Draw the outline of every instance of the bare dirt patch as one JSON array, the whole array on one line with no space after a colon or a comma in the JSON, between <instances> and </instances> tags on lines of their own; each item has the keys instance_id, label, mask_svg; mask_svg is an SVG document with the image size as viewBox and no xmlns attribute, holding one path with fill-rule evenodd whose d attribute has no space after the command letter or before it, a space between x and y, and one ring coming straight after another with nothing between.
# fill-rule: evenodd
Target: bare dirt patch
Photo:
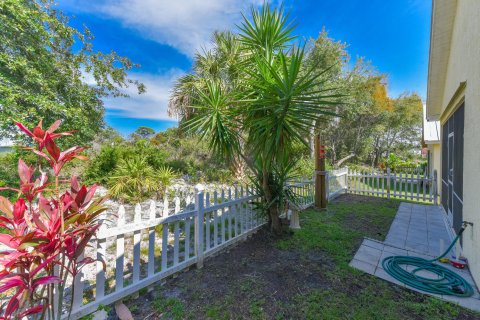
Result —
<instances>
[{"instance_id":1,"label":"bare dirt patch","mask_svg":"<svg viewBox=\"0 0 480 320\"><path fill-rule=\"evenodd\" d=\"M302 253L295 250L281 250L272 245L276 239L267 230L261 230L248 240L221 254L205 261L205 267L199 270L193 268L189 271L179 274L176 278L170 279L162 287L157 287L154 293L134 302L138 307L135 317L141 319L148 315L151 309L151 302L162 295L167 298L179 299L184 302L185 314L198 314L197 319L208 318L209 308L203 307L211 305L210 315L215 318L215 304L219 307L228 307L228 315L236 315L236 319L251 319L256 307L263 314L278 314L285 303L293 302L292 297L313 288L320 289L330 285L326 274L333 266L332 260L321 251ZM163 317L159 314L151 317L159 320Z\"/></svg>"}]
</instances>

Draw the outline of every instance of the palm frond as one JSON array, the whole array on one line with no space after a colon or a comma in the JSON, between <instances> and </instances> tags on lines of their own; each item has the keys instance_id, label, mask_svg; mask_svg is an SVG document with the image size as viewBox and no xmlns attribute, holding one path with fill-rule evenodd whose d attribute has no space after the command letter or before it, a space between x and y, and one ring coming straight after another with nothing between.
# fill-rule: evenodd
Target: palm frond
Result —
<instances>
[{"instance_id":1,"label":"palm frond","mask_svg":"<svg viewBox=\"0 0 480 320\"><path fill-rule=\"evenodd\" d=\"M235 100L233 94L228 92L222 88L219 82L206 79L205 84L206 88L197 88L197 104L190 107L196 110L195 115L185 123L185 128L190 132L199 134L200 138L207 141L214 152L230 159L239 151L239 125L235 119L234 108Z\"/></svg>"},{"instance_id":2,"label":"palm frond","mask_svg":"<svg viewBox=\"0 0 480 320\"><path fill-rule=\"evenodd\" d=\"M296 26L291 22L289 22L289 14L286 15L282 7L271 9L271 7L265 3L260 11L253 6L251 10L251 21L242 13L243 19L241 24L237 26L240 31L240 39L241 43L253 50L261 52L264 54L270 54L275 51L280 50L286 47L287 43L296 38L292 33Z\"/></svg>"}]
</instances>

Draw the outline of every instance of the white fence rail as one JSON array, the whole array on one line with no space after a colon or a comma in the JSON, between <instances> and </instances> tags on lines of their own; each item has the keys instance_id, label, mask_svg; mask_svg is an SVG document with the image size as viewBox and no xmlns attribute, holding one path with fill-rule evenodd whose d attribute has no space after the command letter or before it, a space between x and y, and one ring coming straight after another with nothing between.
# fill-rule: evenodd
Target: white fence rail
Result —
<instances>
[{"instance_id":1,"label":"white fence rail","mask_svg":"<svg viewBox=\"0 0 480 320\"><path fill-rule=\"evenodd\" d=\"M434 170L434 174L431 178L425 174L421 175L418 173L391 173L389 168L386 173L382 172L360 172L354 171L348 173L348 192L350 193L390 198L394 198L431 202L437 205L438 201L437 184L437 172Z\"/></svg>"},{"instance_id":2,"label":"white fence rail","mask_svg":"<svg viewBox=\"0 0 480 320\"><path fill-rule=\"evenodd\" d=\"M347 167L336 170L327 171L327 190L328 200L331 200L347 192L348 178L348 168Z\"/></svg>"},{"instance_id":3,"label":"white fence rail","mask_svg":"<svg viewBox=\"0 0 480 320\"><path fill-rule=\"evenodd\" d=\"M143 219L141 207L137 205L133 222L125 224L125 209L120 206L117 226L101 228L92 252L84 254L107 261L116 261L110 267L108 262L106 271L102 262L97 263L93 279L86 274L79 274L75 280L75 290L71 318L77 319L94 311L100 306L110 304L151 285L156 282L194 264L202 266L204 258L231 244L244 238L255 231L265 223L265 219L256 214L253 202L258 197L251 187L241 187L211 194L207 192L197 192L195 200L195 209L175 212L173 215L157 218L155 204L152 200L147 219Z\"/></svg>"},{"instance_id":4,"label":"white fence rail","mask_svg":"<svg viewBox=\"0 0 480 320\"><path fill-rule=\"evenodd\" d=\"M296 205L300 208L306 208L312 206L314 203L315 185L313 180L308 180L306 181L288 183L287 186L294 193L295 197L294 201Z\"/></svg>"}]
</instances>

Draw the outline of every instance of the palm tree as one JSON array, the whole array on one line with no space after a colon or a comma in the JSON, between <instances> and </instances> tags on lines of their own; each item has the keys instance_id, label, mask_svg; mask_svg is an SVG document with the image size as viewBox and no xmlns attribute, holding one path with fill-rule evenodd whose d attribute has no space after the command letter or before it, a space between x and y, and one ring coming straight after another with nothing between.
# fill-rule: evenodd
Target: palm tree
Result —
<instances>
[{"instance_id":1,"label":"palm tree","mask_svg":"<svg viewBox=\"0 0 480 320\"><path fill-rule=\"evenodd\" d=\"M185 122L185 128L207 141L214 152L229 159L242 158L256 176L255 182L263 197L263 207L268 215L271 230L280 234L282 230L279 217L285 201L284 184L293 167L290 157L294 144L299 142L308 146L307 138L314 123L323 116L331 114L330 105L337 103L331 100L339 96L324 88L324 77L314 73L316 65L308 69L304 68L304 48L293 46L292 42L295 38L292 34L294 27L288 23L288 17L281 8L272 10L267 4L260 10L252 8L251 21L244 16L244 21L239 27L239 34L230 36L234 43L236 57L235 61L227 63L225 59L217 61L215 72L200 73L198 69L190 79L195 78L195 83L179 81L177 86L187 98L189 115ZM233 70L233 76L224 76L226 70ZM172 99L179 97L174 93Z\"/></svg>"},{"instance_id":2,"label":"palm tree","mask_svg":"<svg viewBox=\"0 0 480 320\"><path fill-rule=\"evenodd\" d=\"M239 77L240 73L238 69L242 54L241 47L236 35L228 31L222 32L214 32L212 39L214 47L210 50L205 50L201 53L196 53L194 61L193 74L188 74L181 77L177 80L170 98L168 109L169 115L178 117L182 121L188 120L195 111L190 107L195 100L197 95L197 89L206 87L205 80L212 80L221 83L224 88L232 91Z\"/></svg>"}]
</instances>

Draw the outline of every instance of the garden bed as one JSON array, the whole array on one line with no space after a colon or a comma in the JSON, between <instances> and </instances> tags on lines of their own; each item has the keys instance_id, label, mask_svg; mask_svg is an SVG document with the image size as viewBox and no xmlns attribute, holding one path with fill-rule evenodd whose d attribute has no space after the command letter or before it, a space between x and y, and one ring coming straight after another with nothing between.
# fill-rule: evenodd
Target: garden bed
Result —
<instances>
[{"instance_id":1,"label":"garden bed","mask_svg":"<svg viewBox=\"0 0 480 320\"><path fill-rule=\"evenodd\" d=\"M278 238L272 236L265 230L261 230L250 239L223 253L206 261L203 270L192 269L166 281L163 285L158 285L148 295L145 290L138 299L125 301L136 319L354 319L479 319L479 315L451 304L401 288L349 267L348 264L361 242L364 236L383 240L395 215L400 201L352 195L345 195L332 202L326 212L308 210L301 215L302 229L293 234Z\"/></svg>"}]
</instances>

